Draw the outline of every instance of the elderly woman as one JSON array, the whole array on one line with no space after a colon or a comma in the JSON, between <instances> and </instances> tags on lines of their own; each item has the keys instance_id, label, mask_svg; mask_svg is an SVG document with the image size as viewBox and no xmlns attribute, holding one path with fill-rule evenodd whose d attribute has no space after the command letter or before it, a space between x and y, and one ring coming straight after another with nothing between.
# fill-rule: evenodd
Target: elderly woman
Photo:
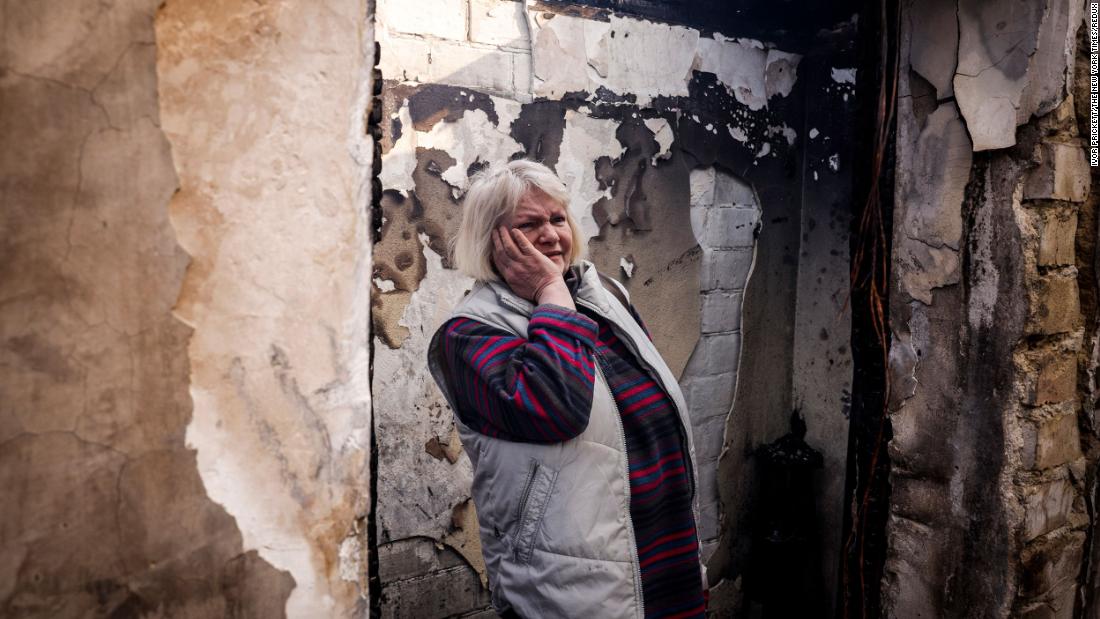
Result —
<instances>
[{"instance_id":1,"label":"elderly woman","mask_svg":"<svg viewBox=\"0 0 1100 619\"><path fill-rule=\"evenodd\" d=\"M485 168L470 185L453 251L456 267L477 281L434 337L428 353L432 373L455 413L455 421L475 472L472 487L494 608L505 617L704 617L706 605L693 499L695 487L689 422L683 396L619 283L598 274L591 263L583 260L585 242L568 210L565 186L546 166L523 160Z\"/></svg>"}]
</instances>

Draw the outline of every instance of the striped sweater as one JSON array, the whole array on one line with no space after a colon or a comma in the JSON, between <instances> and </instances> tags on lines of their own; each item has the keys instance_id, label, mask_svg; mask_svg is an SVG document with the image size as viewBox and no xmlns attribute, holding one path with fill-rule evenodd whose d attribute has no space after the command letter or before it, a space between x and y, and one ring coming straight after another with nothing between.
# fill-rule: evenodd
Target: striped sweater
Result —
<instances>
[{"instance_id":1,"label":"striped sweater","mask_svg":"<svg viewBox=\"0 0 1100 619\"><path fill-rule=\"evenodd\" d=\"M447 324L445 346L462 423L491 437L528 442L558 442L578 436L586 428L594 389L595 363L599 363L619 410L625 433L631 489L631 512L640 565L646 618L704 617L706 604L700 575L698 538L691 509L691 484L685 458L679 420L669 397L606 323L599 317L546 304L537 307L530 320L526 339L466 318L455 318Z\"/></svg>"}]
</instances>

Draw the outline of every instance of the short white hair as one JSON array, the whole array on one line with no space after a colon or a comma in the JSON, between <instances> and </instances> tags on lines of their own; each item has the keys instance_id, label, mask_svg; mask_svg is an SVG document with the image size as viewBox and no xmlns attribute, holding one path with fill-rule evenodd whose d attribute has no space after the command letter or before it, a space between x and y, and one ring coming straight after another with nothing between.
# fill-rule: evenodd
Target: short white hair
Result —
<instances>
[{"instance_id":1,"label":"short white hair","mask_svg":"<svg viewBox=\"0 0 1100 619\"><path fill-rule=\"evenodd\" d=\"M572 247L566 263L572 265L580 261L586 255L586 241L569 210L569 196L564 184L551 169L543 164L528 160L516 160L503 164L492 164L475 174L464 197L462 218L457 233L452 242L452 258L458 271L479 281L492 281L500 279L493 267L492 256L493 252L492 231L509 215L513 213L524 194L533 189L539 190L564 207L567 223L572 231Z\"/></svg>"}]
</instances>

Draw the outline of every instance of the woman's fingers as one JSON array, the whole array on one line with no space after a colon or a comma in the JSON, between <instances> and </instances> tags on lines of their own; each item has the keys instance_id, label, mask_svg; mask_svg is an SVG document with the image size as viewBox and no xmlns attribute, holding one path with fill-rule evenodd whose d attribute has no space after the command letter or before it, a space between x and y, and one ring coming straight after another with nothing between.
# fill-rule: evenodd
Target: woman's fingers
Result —
<instances>
[{"instance_id":1,"label":"woman's fingers","mask_svg":"<svg viewBox=\"0 0 1100 619\"><path fill-rule=\"evenodd\" d=\"M503 250L509 259L518 261L522 259L524 255L514 240L514 235L516 231L506 228L502 226L499 233Z\"/></svg>"},{"instance_id":2,"label":"woman's fingers","mask_svg":"<svg viewBox=\"0 0 1100 619\"><path fill-rule=\"evenodd\" d=\"M525 259L532 262L532 267L538 271L553 275L558 273L558 269L552 260L537 250L528 238L518 230L514 230L514 236L516 237L519 248Z\"/></svg>"},{"instance_id":3,"label":"woman's fingers","mask_svg":"<svg viewBox=\"0 0 1100 619\"><path fill-rule=\"evenodd\" d=\"M537 252L534 247L524 234L513 228L510 232L518 251L525 256L529 256Z\"/></svg>"},{"instance_id":4,"label":"woman's fingers","mask_svg":"<svg viewBox=\"0 0 1100 619\"><path fill-rule=\"evenodd\" d=\"M500 226L492 231L493 245L493 259L499 273L512 290L523 297L537 302L538 291L550 280L561 277L561 273L553 261L536 249L530 241L521 231L504 226Z\"/></svg>"}]
</instances>

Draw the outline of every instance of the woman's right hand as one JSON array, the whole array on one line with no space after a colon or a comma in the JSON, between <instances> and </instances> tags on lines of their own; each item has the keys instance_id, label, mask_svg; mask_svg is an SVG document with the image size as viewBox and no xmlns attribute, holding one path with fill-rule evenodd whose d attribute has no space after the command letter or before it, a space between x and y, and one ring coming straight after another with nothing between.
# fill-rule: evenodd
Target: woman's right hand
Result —
<instances>
[{"instance_id":1,"label":"woman's right hand","mask_svg":"<svg viewBox=\"0 0 1100 619\"><path fill-rule=\"evenodd\" d=\"M552 303L572 309L575 308L559 267L549 258L538 251L520 231L500 225L493 233L493 259L499 273L511 289L516 294L537 304L544 303Z\"/></svg>"}]
</instances>

